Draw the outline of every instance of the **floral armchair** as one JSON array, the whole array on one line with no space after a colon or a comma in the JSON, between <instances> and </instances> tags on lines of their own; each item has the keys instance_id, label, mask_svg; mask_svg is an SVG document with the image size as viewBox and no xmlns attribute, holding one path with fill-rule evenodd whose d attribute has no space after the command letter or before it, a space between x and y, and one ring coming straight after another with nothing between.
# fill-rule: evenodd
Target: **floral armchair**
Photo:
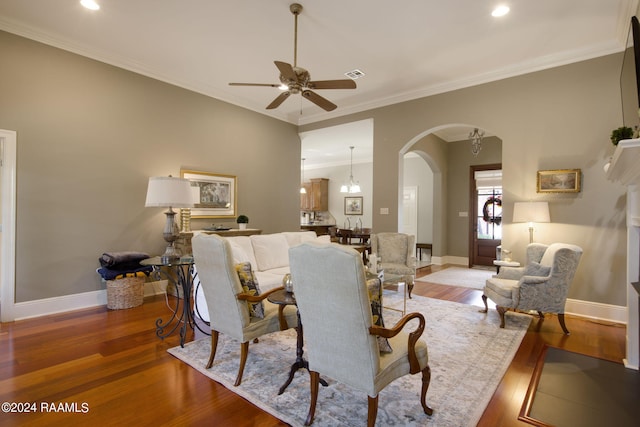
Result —
<instances>
[{"instance_id":1,"label":"floral armchair","mask_svg":"<svg viewBox=\"0 0 640 427\"><path fill-rule=\"evenodd\" d=\"M388 273L402 276L402 280L406 282L410 299L413 288L416 271L415 244L415 236L406 234L386 232L371 235L371 252L377 254L379 261L379 268Z\"/></svg>"},{"instance_id":2,"label":"floral armchair","mask_svg":"<svg viewBox=\"0 0 640 427\"><path fill-rule=\"evenodd\" d=\"M496 309L500 315L501 321L500 327L505 328L505 314L508 309L527 311L536 310L542 319L544 313L557 313L560 324L564 333L569 334L564 319L565 304L569 288L574 276L583 251L579 246L561 243L555 243L548 246L543 244L534 243L527 246L526 261L526 267L502 267L499 273L486 281L482 298L485 306L484 312L488 312L487 297L496 303Z\"/></svg>"}]
</instances>

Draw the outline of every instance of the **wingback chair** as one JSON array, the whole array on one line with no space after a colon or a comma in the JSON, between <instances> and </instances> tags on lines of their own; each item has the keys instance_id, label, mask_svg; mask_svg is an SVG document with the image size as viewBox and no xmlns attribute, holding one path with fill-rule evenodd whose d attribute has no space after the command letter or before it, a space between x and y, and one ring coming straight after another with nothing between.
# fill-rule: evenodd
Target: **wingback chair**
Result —
<instances>
[{"instance_id":1,"label":"wingback chair","mask_svg":"<svg viewBox=\"0 0 640 427\"><path fill-rule=\"evenodd\" d=\"M580 247L571 244L555 243L548 246L543 244L534 243L527 246L525 267L502 267L499 273L486 281L482 298L485 306L484 312L488 312L487 297L495 302L501 320L500 327L505 328L505 312L509 309L526 311L533 310L537 311L540 318L544 317L543 313L557 313L560 325L565 334L569 334L564 317L565 304L569 288L574 276L583 251Z\"/></svg>"},{"instance_id":2,"label":"wingback chair","mask_svg":"<svg viewBox=\"0 0 640 427\"><path fill-rule=\"evenodd\" d=\"M371 235L371 252L377 254L379 261L379 268L384 269L385 272L402 276L402 280L407 284L409 299L413 290L416 271L415 244L415 236L406 234L386 232Z\"/></svg>"},{"instance_id":3,"label":"wingback chair","mask_svg":"<svg viewBox=\"0 0 640 427\"><path fill-rule=\"evenodd\" d=\"M203 234L195 236L192 240L193 254L202 290L207 303L211 330L211 353L206 368L210 368L214 362L219 334L223 333L241 342L241 352L239 369L234 385L238 386L241 382L244 368L248 354L249 341L253 340L263 335L281 330L278 306L269 302L266 298L271 293L284 287L279 287L258 296L255 291L245 291L241 283L238 272L234 264L231 247L227 240L216 235L208 235ZM294 307L285 307L282 313L283 318L287 323L282 325L284 329L297 326L297 313ZM249 304L261 304L262 318L251 315Z\"/></svg>"},{"instance_id":4,"label":"wingback chair","mask_svg":"<svg viewBox=\"0 0 640 427\"><path fill-rule=\"evenodd\" d=\"M307 242L289 249L290 265L294 291L304 331L304 337L311 379L311 403L305 426L313 422L318 397L320 374L367 393L368 397L368 425L373 426L377 417L378 394L387 384L404 375L422 372L422 386L420 400L424 412L431 415L433 410L426 405L426 394L430 380L427 345L420 337L425 327L424 317L419 313L409 313L390 329L374 325L364 267L360 254L352 248L335 245L323 245L313 242ZM380 353L377 336L388 338L392 349L391 353ZM411 333L404 332L403 328L411 319L416 328Z\"/></svg>"}]
</instances>

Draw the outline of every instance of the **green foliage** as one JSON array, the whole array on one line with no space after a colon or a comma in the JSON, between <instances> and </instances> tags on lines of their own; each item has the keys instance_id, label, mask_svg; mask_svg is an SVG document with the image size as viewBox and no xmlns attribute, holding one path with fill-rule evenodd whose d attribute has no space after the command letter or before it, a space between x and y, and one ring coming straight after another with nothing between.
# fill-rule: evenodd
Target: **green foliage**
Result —
<instances>
[{"instance_id":1,"label":"green foliage","mask_svg":"<svg viewBox=\"0 0 640 427\"><path fill-rule=\"evenodd\" d=\"M611 136L611 141L616 147L620 140L629 139L633 138L633 129L629 127L624 126L616 129L612 131Z\"/></svg>"},{"instance_id":2,"label":"green foliage","mask_svg":"<svg viewBox=\"0 0 640 427\"><path fill-rule=\"evenodd\" d=\"M239 215L237 218L237 222L238 224L242 223L246 223L245 224L249 222L249 218L245 215Z\"/></svg>"}]
</instances>

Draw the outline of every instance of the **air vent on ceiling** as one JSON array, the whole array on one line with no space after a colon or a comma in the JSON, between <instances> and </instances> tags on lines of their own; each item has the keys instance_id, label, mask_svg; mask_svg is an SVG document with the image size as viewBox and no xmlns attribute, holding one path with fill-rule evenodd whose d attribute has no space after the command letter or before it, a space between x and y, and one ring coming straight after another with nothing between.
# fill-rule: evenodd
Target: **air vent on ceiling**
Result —
<instances>
[{"instance_id":1,"label":"air vent on ceiling","mask_svg":"<svg viewBox=\"0 0 640 427\"><path fill-rule=\"evenodd\" d=\"M356 69L345 73L346 76L354 80L355 80L361 77L365 76L365 73L358 69Z\"/></svg>"}]
</instances>

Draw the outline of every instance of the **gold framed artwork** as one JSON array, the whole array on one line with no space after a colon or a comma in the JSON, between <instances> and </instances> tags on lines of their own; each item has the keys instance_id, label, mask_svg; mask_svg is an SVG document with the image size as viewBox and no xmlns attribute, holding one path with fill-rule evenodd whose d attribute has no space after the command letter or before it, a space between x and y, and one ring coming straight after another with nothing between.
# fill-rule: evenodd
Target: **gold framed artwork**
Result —
<instances>
[{"instance_id":1,"label":"gold framed artwork","mask_svg":"<svg viewBox=\"0 0 640 427\"><path fill-rule=\"evenodd\" d=\"M561 169L559 170L545 170L537 172L537 193L576 193L581 191L581 169Z\"/></svg>"},{"instance_id":2,"label":"gold framed artwork","mask_svg":"<svg viewBox=\"0 0 640 427\"><path fill-rule=\"evenodd\" d=\"M363 215L363 196L357 197L344 197L344 215Z\"/></svg>"},{"instance_id":3,"label":"gold framed artwork","mask_svg":"<svg viewBox=\"0 0 640 427\"><path fill-rule=\"evenodd\" d=\"M191 218L236 218L236 212L237 189L236 180L236 176L189 170L181 170L181 177L188 179L191 183L191 187L194 201L194 206L191 210Z\"/></svg>"}]
</instances>

